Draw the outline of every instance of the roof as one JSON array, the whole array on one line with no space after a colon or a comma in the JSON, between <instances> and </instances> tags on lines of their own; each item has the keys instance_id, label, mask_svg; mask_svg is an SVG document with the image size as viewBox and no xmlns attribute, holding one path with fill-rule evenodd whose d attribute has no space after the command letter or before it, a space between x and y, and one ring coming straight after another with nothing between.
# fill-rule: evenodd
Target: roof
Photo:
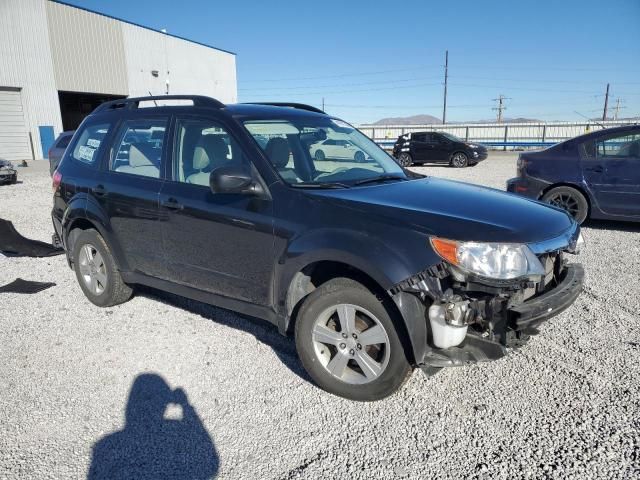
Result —
<instances>
[{"instance_id":1,"label":"roof","mask_svg":"<svg viewBox=\"0 0 640 480\"><path fill-rule=\"evenodd\" d=\"M235 56L236 53L207 44L193 40L177 35L172 34L143 25L120 18L86 8L71 4L61 0L47 0L49 1L73 8L85 11L94 14L132 25L152 31L175 38L209 48L231 54Z\"/></svg>"}]
</instances>

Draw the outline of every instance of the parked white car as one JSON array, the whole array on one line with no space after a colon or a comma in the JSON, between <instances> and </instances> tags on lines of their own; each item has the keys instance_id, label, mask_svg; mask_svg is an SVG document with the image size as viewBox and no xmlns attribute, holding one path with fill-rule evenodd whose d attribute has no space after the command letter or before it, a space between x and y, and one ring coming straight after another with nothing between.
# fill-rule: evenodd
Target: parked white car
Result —
<instances>
[{"instance_id":1,"label":"parked white car","mask_svg":"<svg viewBox=\"0 0 640 480\"><path fill-rule=\"evenodd\" d=\"M329 138L319 143L315 144L310 147L310 153L317 161L338 159L343 160L353 160L357 162L364 162L366 159L365 153L347 140L335 139Z\"/></svg>"}]
</instances>

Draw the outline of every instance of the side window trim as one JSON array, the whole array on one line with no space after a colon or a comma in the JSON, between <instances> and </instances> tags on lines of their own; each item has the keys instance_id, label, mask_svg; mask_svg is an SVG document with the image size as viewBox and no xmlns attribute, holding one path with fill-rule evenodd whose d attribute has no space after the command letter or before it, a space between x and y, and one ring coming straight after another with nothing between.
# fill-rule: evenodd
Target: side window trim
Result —
<instances>
[{"instance_id":1,"label":"side window trim","mask_svg":"<svg viewBox=\"0 0 640 480\"><path fill-rule=\"evenodd\" d=\"M188 183L179 179L178 164L178 151L180 147L180 140L178 139L180 122L186 120L200 121L215 124L220 128L224 130L229 137L233 140L239 151L243 156L253 171L259 176L262 183L266 185L250 156L247 154L246 149L226 122L223 117L213 114L207 115L192 113L186 113L182 114L177 114L173 116L170 142L171 150L168 154L167 162L168 164L166 181L186 185L202 188L209 190L208 186L201 185L193 183Z\"/></svg>"},{"instance_id":2,"label":"side window trim","mask_svg":"<svg viewBox=\"0 0 640 480\"><path fill-rule=\"evenodd\" d=\"M139 116L127 116L119 120L113 128L113 136L108 154L103 154L104 159L103 164L106 171L112 174L125 175L131 177L135 177L163 181L165 178L165 165L167 161L167 154L169 146L169 134L173 115L146 113ZM158 177L127 172L118 171L112 168L112 162L119 151L128 129L127 125L133 122L159 122L164 120L165 128L162 143L162 149L160 157L160 164L158 167Z\"/></svg>"}]
</instances>

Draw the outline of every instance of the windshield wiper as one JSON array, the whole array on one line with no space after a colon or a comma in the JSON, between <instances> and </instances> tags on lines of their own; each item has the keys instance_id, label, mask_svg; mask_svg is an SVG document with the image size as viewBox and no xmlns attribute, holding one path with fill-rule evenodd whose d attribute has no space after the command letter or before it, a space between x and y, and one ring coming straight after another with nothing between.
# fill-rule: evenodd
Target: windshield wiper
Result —
<instances>
[{"instance_id":1,"label":"windshield wiper","mask_svg":"<svg viewBox=\"0 0 640 480\"><path fill-rule=\"evenodd\" d=\"M291 183L290 186L297 188L313 188L322 189L343 188L350 188L350 186L346 184L338 182L309 182L307 183Z\"/></svg>"},{"instance_id":2,"label":"windshield wiper","mask_svg":"<svg viewBox=\"0 0 640 480\"><path fill-rule=\"evenodd\" d=\"M395 175L381 175L381 176L365 179L358 181L353 184L355 186L367 184L371 183L375 183L394 180L409 180L405 176Z\"/></svg>"}]
</instances>

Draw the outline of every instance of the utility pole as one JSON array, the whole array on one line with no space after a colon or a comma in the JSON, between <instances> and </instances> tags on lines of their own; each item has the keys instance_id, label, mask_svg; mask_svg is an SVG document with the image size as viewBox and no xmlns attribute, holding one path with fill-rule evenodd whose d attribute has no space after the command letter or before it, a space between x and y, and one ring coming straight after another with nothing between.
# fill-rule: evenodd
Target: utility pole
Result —
<instances>
[{"instance_id":1,"label":"utility pole","mask_svg":"<svg viewBox=\"0 0 640 480\"><path fill-rule=\"evenodd\" d=\"M618 96L618 98L616 98L615 112L614 116L614 120L618 121L619 111L621 109L627 108L621 105L621 100Z\"/></svg>"},{"instance_id":2,"label":"utility pole","mask_svg":"<svg viewBox=\"0 0 640 480\"><path fill-rule=\"evenodd\" d=\"M607 120L608 98L609 100L609 90L610 86L608 82L607 84L605 97L603 115L602 120L603 122Z\"/></svg>"},{"instance_id":3,"label":"utility pole","mask_svg":"<svg viewBox=\"0 0 640 480\"><path fill-rule=\"evenodd\" d=\"M445 55L445 64L444 87L444 93L443 112L442 123L446 125L446 120L447 98L447 94L448 72L448 50L446 50Z\"/></svg>"},{"instance_id":4,"label":"utility pole","mask_svg":"<svg viewBox=\"0 0 640 480\"><path fill-rule=\"evenodd\" d=\"M510 99L510 98L503 96L505 95L500 94L498 98L493 99L493 101L499 102L497 106L492 108L492 110L496 110L497 112L497 123L501 123L502 121L503 116L502 115L503 111L507 109L507 108L504 103L504 101Z\"/></svg>"}]
</instances>

